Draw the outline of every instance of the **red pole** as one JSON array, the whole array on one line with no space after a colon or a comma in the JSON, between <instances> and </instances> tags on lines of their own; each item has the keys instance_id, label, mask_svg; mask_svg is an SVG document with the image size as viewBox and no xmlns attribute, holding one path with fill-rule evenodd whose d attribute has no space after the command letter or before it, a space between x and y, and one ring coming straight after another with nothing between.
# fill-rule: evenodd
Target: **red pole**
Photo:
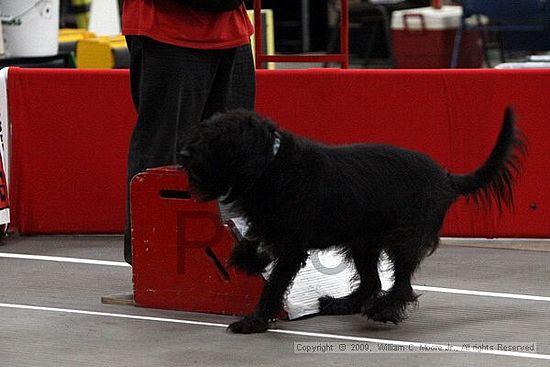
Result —
<instances>
[{"instance_id":1,"label":"red pole","mask_svg":"<svg viewBox=\"0 0 550 367\"><path fill-rule=\"evenodd\" d=\"M341 15L340 26L341 56L342 58L341 67L345 69L348 68L349 64L349 13L348 0L341 0L341 8L340 13Z\"/></svg>"},{"instance_id":2,"label":"red pole","mask_svg":"<svg viewBox=\"0 0 550 367\"><path fill-rule=\"evenodd\" d=\"M255 60L256 68L258 69L262 68L262 40L263 36L262 31L261 6L261 0L254 0L254 15L255 37Z\"/></svg>"}]
</instances>

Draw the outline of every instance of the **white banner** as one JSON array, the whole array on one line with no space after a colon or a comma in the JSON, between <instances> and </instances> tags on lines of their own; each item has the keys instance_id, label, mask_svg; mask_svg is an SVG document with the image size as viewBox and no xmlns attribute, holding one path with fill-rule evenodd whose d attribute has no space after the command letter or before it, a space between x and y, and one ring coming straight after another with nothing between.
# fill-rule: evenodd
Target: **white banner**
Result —
<instances>
[{"instance_id":1,"label":"white banner","mask_svg":"<svg viewBox=\"0 0 550 367\"><path fill-rule=\"evenodd\" d=\"M5 231L10 221L10 214L8 196L9 163L9 121L7 88L8 68L4 68L0 70L0 157L1 155L0 164L0 226L2 226L1 232Z\"/></svg>"}]
</instances>

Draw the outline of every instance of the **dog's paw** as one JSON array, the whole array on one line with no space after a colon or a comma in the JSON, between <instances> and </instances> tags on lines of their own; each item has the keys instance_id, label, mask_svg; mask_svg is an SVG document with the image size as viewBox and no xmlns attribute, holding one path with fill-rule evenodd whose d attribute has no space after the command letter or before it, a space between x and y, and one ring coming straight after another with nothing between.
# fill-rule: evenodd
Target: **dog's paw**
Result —
<instances>
[{"instance_id":1,"label":"dog's paw","mask_svg":"<svg viewBox=\"0 0 550 367\"><path fill-rule=\"evenodd\" d=\"M409 305L417 305L416 297L404 300L391 297L385 295L369 302L363 306L362 313L369 319L378 322L398 324L407 319L408 317L407 309Z\"/></svg>"},{"instance_id":2,"label":"dog's paw","mask_svg":"<svg viewBox=\"0 0 550 367\"><path fill-rule=\"evenodd\" d=\"M394 324L397 324L405 320L407 316L405 312L389 307L388 308L372 309L364 311L364 313L368 319L378 322L386 323L390 322Z\"/></svg>"},{"instance_id":3,"label":"dog's paw","mask_svg":"<svg viewBox=\"0 0 550 367\"><path fill-rule=\"evenodd\" d=\"M246 239L243 239L235 246L229 259L229 265L234 267L238 270L250 275L259 275L263 273L272 260L267 254L259 251L260 242L250 241Z\"/></svg>"},{"instance_id":4,"label":"dog's paw","mask_svg":"<svg viewBox=\"0 0 550 367\"><path fill-rule=\"evenodd\" d=\"M242 334L261 333L265 332L268 328L268 322L262 319L249 316L247 316L242 319L229 325L228 330L234 333Z\"/></svg>"},{"instance_id":5,"label":"dog's paw","mask_svg":"<svg viewBox=\"0 0 550 367\"><path fill-rule=\"evenodd\" d=\"M328 296L323 297L319 298L319 311L321 315L348 315L358 313L361 311L361 306L359 302L355 299L351 297L335 298Z\"/></svg>"}]
</instances>

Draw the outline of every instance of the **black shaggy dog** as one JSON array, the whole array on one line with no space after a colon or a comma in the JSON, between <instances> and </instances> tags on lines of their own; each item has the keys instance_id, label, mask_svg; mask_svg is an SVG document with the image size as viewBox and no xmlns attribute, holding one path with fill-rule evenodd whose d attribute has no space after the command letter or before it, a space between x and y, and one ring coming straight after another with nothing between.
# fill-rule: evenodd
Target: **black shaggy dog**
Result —
<instances>
[{"instance_id":1,"label":"black shaggy dog","mask_svg":"<svg viewBox=\"0 0 550 367\"><path fill-rule=\"evenodd\" d=\"M514 176L519 169L525 145L521 134L515 125L513 110L508 108L495 146L486 162L474 172L464 175L452 175L424 154L387 145L367 144L327 146L294 135L253 112L238 110L216 115L201 124L197 133L178 155L178 162L187 172L193 193L204 201L220 199L248 220L250 228L245 239L234 248L231 260L233 265L252 274L260 273L270 261L274 260L274 266L253 314L228 326L235 333L263 333L268 327L268 322L280 309L285 292L296 274L306 261L308 249L339 248L355 265L360 284L350 295L339 299L324 297L320 299L320 314L349 314L361 312L371 320L397 323L405 319L407 306L416 302L417 297L411 286L411 277L421 261L435 250L439 243L439 233L446 213L451 204L462 195L487 203L495 202L499 210L512 204L512 185ZM377 266L382 249L387 253L394 270L394 285L388 292L382 292Z\"/></svg>"}]
</instances>

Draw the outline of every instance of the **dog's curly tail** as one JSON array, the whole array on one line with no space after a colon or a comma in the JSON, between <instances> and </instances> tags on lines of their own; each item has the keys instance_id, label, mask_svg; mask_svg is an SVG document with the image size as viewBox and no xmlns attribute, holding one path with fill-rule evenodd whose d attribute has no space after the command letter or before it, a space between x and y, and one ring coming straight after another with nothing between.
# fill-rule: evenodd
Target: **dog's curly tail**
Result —
<instances>
[{"instance_id":1,"label":"dog's curly tail","mask_svg":"<svg viewBox=\"0 0 550 367\"><path fill-rule=\"evenodd\" d=\"M514 178L519 172L521 168L522 158L526 155L527 147L525 138L521 131L516 127L515 120L515 115L512 108L508 107L505 112L503 124L497 142L492 151L489 157L484 164L472 173L465 175L458 175L450 174L451 180L458 195L462 195L473 199L477 204L480 200L484 203L489 204L494 201L497 205L500 212L504 203L508 208L513 208L513 199L512 186Z\"/></svg>"}]
</instances>

